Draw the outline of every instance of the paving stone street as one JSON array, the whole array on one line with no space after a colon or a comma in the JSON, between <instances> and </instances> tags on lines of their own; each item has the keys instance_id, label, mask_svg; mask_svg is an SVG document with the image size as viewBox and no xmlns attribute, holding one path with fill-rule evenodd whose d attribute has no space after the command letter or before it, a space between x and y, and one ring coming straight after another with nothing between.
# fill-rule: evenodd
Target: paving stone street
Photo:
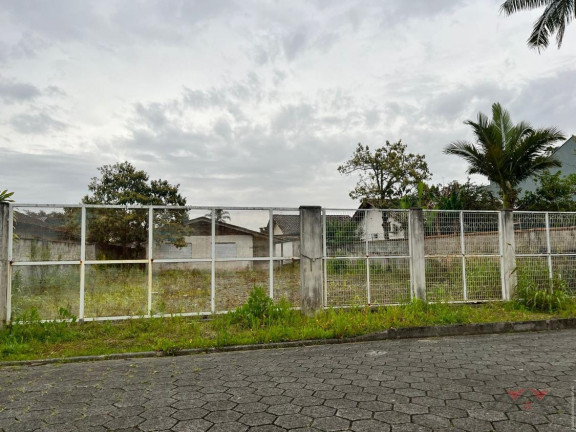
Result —
<instances>
[{"instance_id":1,"label":"paving stone street","mask_svg":"<svg viewBox=\"0 0 576 432\"><path fill-rule=\"evenodd\" d=\"M550 332L388 341L189 356L0 368L0 429L5 432L34 431L86 431L95 432L118 431L230 432L331 431L349 430L358 432L445 431L572 431L573 392L576 376L576 330Z\"/></svg>"}]
</instances>

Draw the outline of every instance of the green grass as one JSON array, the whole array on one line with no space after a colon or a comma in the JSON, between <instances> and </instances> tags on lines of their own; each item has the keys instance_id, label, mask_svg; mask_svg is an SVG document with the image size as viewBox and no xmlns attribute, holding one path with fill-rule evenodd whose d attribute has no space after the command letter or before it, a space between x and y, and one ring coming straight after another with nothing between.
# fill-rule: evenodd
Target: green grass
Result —
<instances>
[{"instance_id":1,"label":"green grass","mask_svg":"<svg viewBox=\"0 0 576 432\"><path fill-rule=\"evenodd\" d=\"M405 305L373 309L361 307L325 310L312 317L303 316L299 311L290 309L290 304L285 300L275 303L267 298L262 288L253 289L248 302L232 313L215 316L211 321L178 316L120 321L78 323L66 309L59 309L60 318L72 318L69 322L40 322L38 314L32 311L22 316L23 323L12 325L0 330L0 360L19 360L157 350L172 354L182 349L193 348L220 347L239 344L256 344L285 341L351 337L394 328L435 325L548 319L555 317L576 317L576 301L569 299L555 312L534 312L518 302L490 303L479 305L413 302Z\"/></svg>"}]
</instances>

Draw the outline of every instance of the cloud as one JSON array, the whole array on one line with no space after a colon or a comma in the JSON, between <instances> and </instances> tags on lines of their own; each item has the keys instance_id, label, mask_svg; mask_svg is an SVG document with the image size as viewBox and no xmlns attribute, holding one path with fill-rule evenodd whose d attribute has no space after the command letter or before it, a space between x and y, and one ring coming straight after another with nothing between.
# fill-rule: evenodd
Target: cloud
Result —
<instances>
[{"instance_id":1,"label":"cloud","mask_svg":"<svg viewBox=\"0 0 576 432\"><path fill-rule=\"evenodd\" d=\"M10 120L10 124L13 128L13 129L22 134L45 134L51 132L55 132L64 131L68 127L66 124L55 119L46 113L41 112L39 113L14 115Z\"/></svg>"},{"instance_id":2,"label":"cloud","mask_svg":"<svg viewBox=\"0 0 576 432\"><path fill-rule=\"evenodd\" d=\"M36 87L34 85L2 79L0 82L0 98L6 103L19 103L33 100L42 94L40 90Z\"/></svg>"}]
</instances>

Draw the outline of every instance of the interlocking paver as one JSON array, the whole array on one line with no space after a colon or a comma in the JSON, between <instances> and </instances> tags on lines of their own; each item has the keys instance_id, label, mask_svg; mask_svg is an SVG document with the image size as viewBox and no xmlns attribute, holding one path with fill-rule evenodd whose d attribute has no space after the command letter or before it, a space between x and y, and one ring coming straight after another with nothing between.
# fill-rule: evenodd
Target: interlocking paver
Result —
<instances>
[{"instance_id":1,"label":"interlocking paver","mask_svg":"<svg viewBox=\"0 0 576 432\"><path fill-rule=\"evenodd\" d=\"M0 432L130 432L302 432L350 430L354 432L458 432L514 431L525 432L569 432L571 425L572 388L576 383L576 330L556 332L388 341L168 358L3 368L0 375ZM509 392L518 390L522 396L513 398Z\"/></svg>"},{"instance_id":2,"label":"interlocking paver","mask_svg":"<svg viewBox=\"0 0 576 432\"><path fill-rule=\"evenodd\" d=\"M323 418L315 419L313 423L312 422L312 427L316 428L320 430L329 432L338 431L344 431L349 430L350 425L350 421L346 420L342 418L334 417L325 417Z\"/></svg>"}]
</instances>

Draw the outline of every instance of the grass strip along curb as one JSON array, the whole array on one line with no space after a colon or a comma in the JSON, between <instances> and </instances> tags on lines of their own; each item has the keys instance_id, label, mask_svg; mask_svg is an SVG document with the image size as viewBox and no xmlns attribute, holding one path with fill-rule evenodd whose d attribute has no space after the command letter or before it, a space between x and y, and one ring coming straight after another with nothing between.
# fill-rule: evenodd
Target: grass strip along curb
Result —
<instances>
[{"instance_id":1,"label":"grass strip along curb","mask_svg":"<svg viewBox=\"0 0 576 432\"><path fill-rule=\"evenodd\" d=\"M434 326L410 327L397 329L393 328L383 331L352 337L304 340L271 343L201 348L183 349L168 353L161 351L153 351L70 357L33 360L7 361L0 362L0 367L5 366L41 365L57 363L80 362L121 359L151 358L226 352L231 352L298 347L347 343L419 338L511 333L530 332L570 329L576 328L576 318L565 318L561 319L554 319L512 322L473 323L469 324L457 324Z\"/></svg>"}]
</instances>

